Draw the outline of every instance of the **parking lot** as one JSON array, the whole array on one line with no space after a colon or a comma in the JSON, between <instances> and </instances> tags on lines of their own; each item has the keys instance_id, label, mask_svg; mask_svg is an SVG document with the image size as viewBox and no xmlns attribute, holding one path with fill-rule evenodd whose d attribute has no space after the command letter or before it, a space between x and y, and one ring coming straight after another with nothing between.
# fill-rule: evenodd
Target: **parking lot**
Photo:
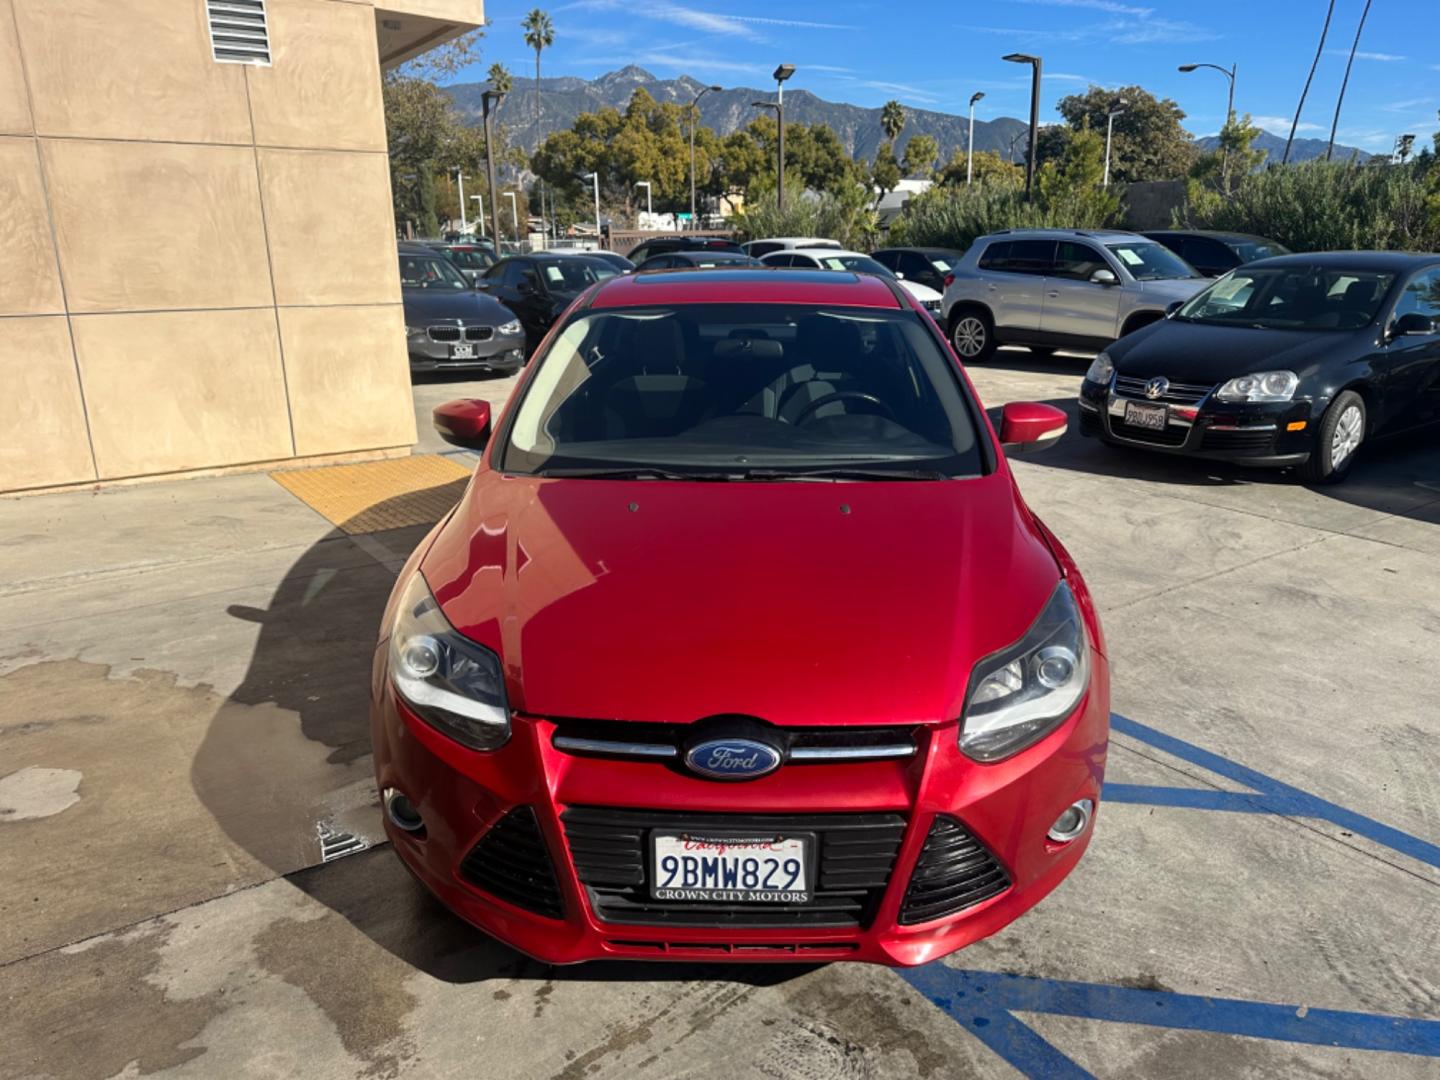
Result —
<instances>
[{"instance_id":1,"label":"parking lot","mask_svg":"<svg viewBox=\"0 0 1440 1080\"><path fill-rule=\"evenodd\" d=\"M463 1076L531 1078L1116 1076L1434 1077L1440 1057L1440 666L1440 449L1432 437L1368 447L1345 485L1309 490L1280 475L1123 452L1077 436L1073 404L1086 360L1006 349L971 373L987 406L1032 399L1068 408L1073 426L1057 447L1014 466L1025 497L1080 563L1101 609L1113 671L1114 732L1096 838L1078 870L1033 911L994 937L928 967L599 964L548 969L484 938L431 901L382 842L368 748L367 692L375 629L398 564L459 491L473 456L449 452L428 428L428 408L455 395L504 399L514 380L419 382L417 460L398 459L394 491L316 469L313 488L256 473L0 501L0 1077L221 1076Z\"/></svg>"}]
</instances>

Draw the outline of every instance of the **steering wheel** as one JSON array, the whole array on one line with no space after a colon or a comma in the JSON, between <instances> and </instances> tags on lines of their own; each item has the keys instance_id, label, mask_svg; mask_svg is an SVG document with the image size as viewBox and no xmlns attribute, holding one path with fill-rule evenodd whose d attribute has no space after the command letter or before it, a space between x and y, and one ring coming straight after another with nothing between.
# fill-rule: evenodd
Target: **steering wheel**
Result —
<instances>
[{"instance_id":1,"label":"steering wheel","mask_svg":"<svg viewBox=\"0 0 1440 1080\"><path fill-rule=\"evenodd\" d=\"M804 407L792 423L798 427L818 409L828 404L843 400L859 400L878 407L891 422L898 422L890 406L873 394L859 391L836 391L817 398Z\"/></svg>"}]
</instances>

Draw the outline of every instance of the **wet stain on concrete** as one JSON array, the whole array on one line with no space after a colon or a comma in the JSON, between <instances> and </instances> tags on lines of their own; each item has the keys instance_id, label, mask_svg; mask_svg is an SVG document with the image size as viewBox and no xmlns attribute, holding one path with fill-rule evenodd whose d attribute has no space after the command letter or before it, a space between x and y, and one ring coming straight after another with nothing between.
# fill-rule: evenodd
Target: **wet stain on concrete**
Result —
<instances>
[{"instance_id":1,"label":"wet stain on concrete","mask_svg":"<svg viewBox=\"0 0 1440 1080\"><path fill-rule=\"evenodd\" d=\"M793 1018L772 1037L759 1067L760 1075L778 1080L867 1080L876 1074L866 1049L844 1037L837 1029L827 1024L808 1019Z\"/></svg>"},{"instance_id":2,"label":"wet stain on concrete","mask_svg":"<svg viewBox=\"0 0 1440 1080\"><path fill-rule=\"evenodd\" d=\"M1113 980L1114 985L1127 988L1169 993L1175 992L1172 987L1165 984L1156 976L1152 974L1142 974L1137 976L1121 978Z\"/></svg>"},{"instance_id":3,"label":"wet stain on concrete","mask_svg":"<svg viewBox=\"0 0 1440 1080\"><path fill-rule=\"evenodd\" d=\"M64 812L80 800L79 786L83 777L79 770L30 766L0 777L0 823L50 817Z\"/></svg>"},{"instance_id":4,"label":"wet stain on concrete","mask_svg":"<svg viewBox=\"0 0 1440 1080\"><path fill-rule=\"evenodd\" d=\"M82 950L56 950L28 961L23 994L6 994L0 1046L0 1077L53 1076L76 1080L111 1077L123 1072L146 1074L182 1064L205 1053L203 1047L186 1047L222 1009L223 990L179 1001L170 997L154 978L161 965L161 952L173 928L153 923L142 930L100 940Z\"/></svg>"},{"instance_id":5,"label":"wet stain on concrete","mask_svg":"<svg viewBox=\"0 0 1440 1080\"><path fill-rule=\"evenodd\" d=\"M393 957L383 953L361 980L354 977L357 930L345 921L333 918L302 922L286 918L273 923L258 934L253 944L258 965L304 992L333 1023L346 1050L368 1063L365 1076L387 1078L398 1076L403 1065L415 1055L416 1048L405 1032L405 1020L418 1002L403 986L411 969Z\"/></svg>"},{"instance_id":6,"label":"wet stain on concrete","mask_svg":"<svg viewBox=\"0 0 1440 1080\"><path fill-rule=\"evenodd\" d=\"M539 1019L543 1014L555 987L553 981L547 980L543 985L537 988L534 993L534 1018Z\"/></svg>"}]
</instances>

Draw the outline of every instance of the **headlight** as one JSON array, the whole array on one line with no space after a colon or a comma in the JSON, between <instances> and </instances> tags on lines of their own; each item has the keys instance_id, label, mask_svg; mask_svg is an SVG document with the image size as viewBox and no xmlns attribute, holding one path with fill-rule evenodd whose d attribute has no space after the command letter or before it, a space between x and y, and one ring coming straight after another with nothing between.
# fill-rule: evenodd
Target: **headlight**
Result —
<instances>
[{"instance_id":1,"label":"headlight","mask_svg":"<svg viewBox=\"0 0 1440 1080\"><path fill-rule=\"evenodd\" d=\"M424 327L415 327L407 325L405 328L408 336L419 335L424 333Z\"/></svg>"},{"instance_id":2,"label":"headlight","mask_svg":"<svg viewBox=\"0 0 1440 1080\"><path fill-rule=\"evenodd\" d=\"M1224 383L1215 394L1217 400L1229 402L1245 402L1264 403L1287 402L1291 400L1298 386L1298 375L1289 371L1273 371L1241 376Z\"/></svg>"},{"instance_id":3,"label":"headlight","mask_svg":"<svg viewBox=\"0 0 1440 1080\"><path fill-rule=\"evenodd\" d=\"M1035 623L1017 643L978 662L969 682L959 740L960 748L969 758L989 763L1010 756L1050 733L1073 711L1085 693L1089 680L1089 652L1082 618L1068 585L1063 580L1056 588Z\"/></svg>"},{"instance_id":4,"label":"headlight","mask_svg":"<svg viewBox=\"0 0 1440 1080\"><path fill-rule=\"evenodd\" d=\"M522 325L518 319L505 323L498 327L498 333L502 335L514 335L522 333Z\"/></svg>"},{"instance_id":5,"label":"headlight","mask_svg":"<svg viewBox=\"0 0 1440 1080\"><path fill-rule=\"evenodd\" d=\"M1114 373L1113 362L1106 352L1101 351L1095 358L1086 373L1085 380L1102 385L1108 385Z\"/></svg>"},{"instance_id":6,"label":"headlight","mask_svg":"<svg viewBox=\"0 0 1440 1080\"><path fill-rule=\"evenodd\" d=\"M509 737L509 716L499 658L492 651L460 635L451 627L431 594L422 575L417 570L403 588L390 634L389 667L396 691L417 716L449 738L475 750L493 750L503 745Z\"/></svg>"}]
</instances>

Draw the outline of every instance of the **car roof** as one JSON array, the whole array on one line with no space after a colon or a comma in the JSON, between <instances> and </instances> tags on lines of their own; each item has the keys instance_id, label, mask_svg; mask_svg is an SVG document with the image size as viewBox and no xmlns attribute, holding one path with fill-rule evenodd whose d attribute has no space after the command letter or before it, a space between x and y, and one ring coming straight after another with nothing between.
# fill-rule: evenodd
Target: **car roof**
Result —
<instances>
[{"instance_id":1,"label":"car roof","mask_svg":"<svg viewBox=\"0 0 1440 1080\"><path fill-rule=\"evenodd\" d=\"M1331 269L1347 269L1380 272L1402 272L1429 265L1440 265L1440 253L1420 253L1385 251L1329 251L1291 254L1271 257L1247 264L1244 268L1309 266Z\"/></svg>"},{"instance_id":2,"label":"car roof","mask_svg":"<svg viewBox=\"0 0 1440 1080\"><path fill-rule=\"evenodd\" d=\"M818 247L820 248L810 247L808 248L795 248L769 253L761 259L774 255L785 254L802 254L811 256L838 257L858 257L871 258L863 253L842 248Z\"/></svg>"},{"instance_id":3,"label":"car roof","mask_svg":"<svg viewBox=\"0 0 1440 1080\"><path fill-rule=\"evenodd\" d=\"M691 303L761 303L848 306L895 309L906 306L886 281L876 276L839 271L805 270L765 267L674 269L642 274L617 276L598 284L591 296L590 306L598 309Z\"/></svg>"},{"instance_id":4,"label":"car roof","mask_svg":"<svg viewBox=\"0 0 1440 1080\"><path fill-rule=\"evenodd\" d=\"M1278 243L1261 235L1225 230L1176 229L1168 230L1145 230L1143 235L1150 238L1157 238L1162 236L1181 237L1197 237L1213 239L1221 241L1230 240L1254 241L1266 243Z\"/></svg>"},{"instance_id":5,"label":"car roof","mask_svg":"<svg viewBox=\"0 0 1440 1080\"><path fill-rule=\"evenodd\" d=\"M1031 238L1047 238L1080 237L1110 241L1121 240L1143 241L1147 239L1143 234L1126 230L1095 229L1036 228L1000 229L979 239L992 240L998 238L1020 239Z\"/></svg>"},{"instance_id":6,"label":"car roof","mask_svg":"<svg viewBox=\"0 0 1440 1080\"><path fill-rule=\"evenodd\" d=\"M875 255L896 252L909 252L924 255L960 255L964 253L957 249L935 246L897 246L878 249L870 254Z\"/></svg>"}]
</instances>

